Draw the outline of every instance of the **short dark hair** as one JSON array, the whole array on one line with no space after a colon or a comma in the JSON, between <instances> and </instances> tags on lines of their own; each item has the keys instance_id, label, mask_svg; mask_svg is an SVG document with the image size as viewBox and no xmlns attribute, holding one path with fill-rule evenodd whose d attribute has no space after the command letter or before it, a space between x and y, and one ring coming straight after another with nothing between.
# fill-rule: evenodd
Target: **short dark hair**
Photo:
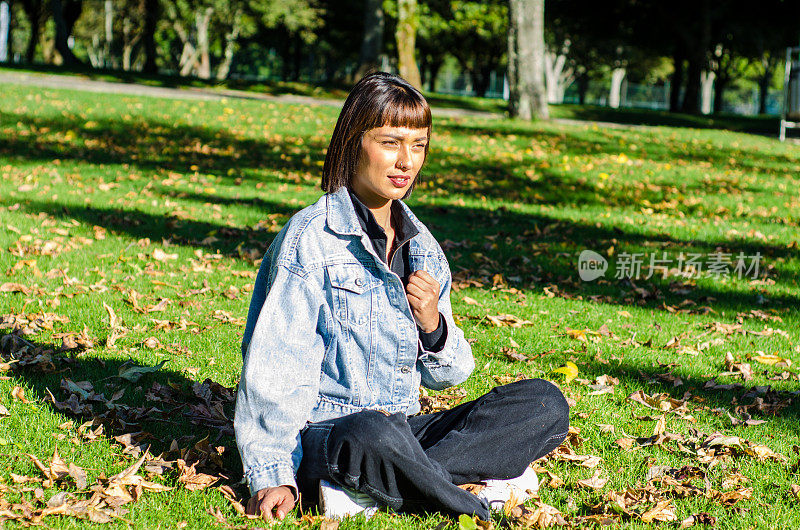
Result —
<instances>
[{"instance_id":1,"label":"short dark hair","mask_svg":"<svg viewBox=\"0 0 800 530\"><path fill-rule=\"evenodd\" d=\"M429 149L432 120L430 108L422 93L401 77L386 72L378 71L366 75L354 85L343 106L334 129L326 155L323 168L321 186L324 192L333 192L343 186L348 186L356 170L361 148L361 140L364 133L371 129L386 126L417 128L428 128L428 141L425 146L425 160ZM403 198L408 198L421 176L419 171L417 176Z\"/></svg>"}]
</instances>

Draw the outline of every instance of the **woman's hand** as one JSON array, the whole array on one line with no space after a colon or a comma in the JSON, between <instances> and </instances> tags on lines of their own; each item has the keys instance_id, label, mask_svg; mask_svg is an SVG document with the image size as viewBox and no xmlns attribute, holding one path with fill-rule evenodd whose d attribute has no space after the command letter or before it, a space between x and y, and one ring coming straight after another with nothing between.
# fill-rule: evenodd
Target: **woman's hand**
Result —
<instances>
[{"instance_id":1,"label":"woman's hand","mask_svg":"<svg viewBox=\"0 0 800 530\"><path fill-rule=\"evenodd\" d=\"M261 515L265 520L283 519L290 510L294 507L295 499L291 488L287 486L278 486L259 490L256 494L251 497L247 504L246 513L250 515Z\"/></svg>"},{"instance_id":2,"label":"woman's hand","mask_svg":"<svg viewBox=\"0 0 800 530\"><path fill-rule=\"evenodd\" d=\"M427 333L433 332L438 328L439 322L439 312L438 308L439 290L439 283L427 272L423 270L418 270L410 273L408 283L406 287L407 298L413 314L417 323L422 330Z\"/></svg>"}]
</instances>

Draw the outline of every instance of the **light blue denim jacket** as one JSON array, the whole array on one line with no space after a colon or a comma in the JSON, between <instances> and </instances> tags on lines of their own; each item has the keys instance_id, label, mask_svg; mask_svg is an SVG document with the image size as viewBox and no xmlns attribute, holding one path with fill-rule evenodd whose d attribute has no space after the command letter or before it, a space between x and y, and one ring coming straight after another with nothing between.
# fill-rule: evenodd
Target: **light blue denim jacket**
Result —
<instances>
[{"instance_id":1,"label":"light blue denim jacket","mask_svg":"<svg viewBox=\"0 0 800 530\"><path fill-rule=\"evenodd\" d=\"M425 351L400 278L376 255L368 236L363 232L345 186L295 214L272 242L263 259L255 283L242 344L244 362L237 395L234 424L236 439L251 492L280 485L296 486L295 477L302 455L300 432L307 422L321 422L369 408L411 415L419 411L419 385L438 390L465 381L475 367L470 346L453 320L450 300L451 274L445 255L434 237L401 200L400 204L420 232L408 242L411 270L425 269L441 284L438 307L447 324L447 339L440 352Z\"/></svg>"}]
</instances>

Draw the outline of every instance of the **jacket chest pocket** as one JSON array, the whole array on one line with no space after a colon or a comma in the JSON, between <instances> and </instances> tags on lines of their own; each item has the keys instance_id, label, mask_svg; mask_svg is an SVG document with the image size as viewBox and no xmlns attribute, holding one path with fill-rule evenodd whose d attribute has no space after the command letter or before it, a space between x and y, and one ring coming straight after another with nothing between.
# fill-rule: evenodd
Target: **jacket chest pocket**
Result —
<instances>
[{"instance_id":1,"label":"jacket chest pocket","mask_svg":"<svg viewBox=\"0 0 800 530\"><path fill-rule=\"evenodd\" d=\"M377 288L382 285L382 281L377 277L377 273L356 264L338 264L326 267L331 287L333 305L332 309L335 317L346 331L367 328L371 317L377 310Z\"/></svg>"}]
</instances>

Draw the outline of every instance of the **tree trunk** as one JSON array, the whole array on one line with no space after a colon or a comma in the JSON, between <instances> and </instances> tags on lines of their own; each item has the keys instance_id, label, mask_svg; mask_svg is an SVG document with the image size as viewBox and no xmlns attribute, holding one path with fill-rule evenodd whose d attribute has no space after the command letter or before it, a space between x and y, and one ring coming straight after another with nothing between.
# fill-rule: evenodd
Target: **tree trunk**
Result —
<instances>
[{"instance_id":1,"label":"tree trunk","mask_svg":"<svg viewBox=\"0 0 800 530\"><path fill-rule=\"evenodd\" d=\"M197 49L199 60L197 67L197 76L203 79L211 79L211 73L209 47L209 38L208 31L211 17L213 13L213 8L208 7L203 14L197 12L196 17L197 43Z\"/></svg>"},{"instance_id":2,"label":"tree trunk","mask_svg":"<svg viewBox=\"0 0 800 530\"><path fill-rule=\"evenodd\" d=\"M701 100L700 109L703 114L710 114L712 111L712 101L713 87L716 75L713 71L703 71L701 75Z\"/></svg>"},{"instance_id":3,"label":"tree trunk","mask_svg":"<svg viewBox=\"0 0 800 530\"><path fill-rule=\"evenodd\" d=\"M511 116L527 120L537 118L546 120L549 116L545 83L544 62L545 49L544 40L544 0L510 0L509 7L508 62L509 96L509 107Z\"/></svg>"},{"instance_id":4,"label":"tree trunk","mask_svg":"<svg viewBox=\"0 0 800 530\"><path fill-rule=\"evenodd\" d=\"M766 114L766 106L769 87L773 72L773 63L770 59L769 54L765 53L762 57L761 61L763 68L763 73L758 77L759 101L759 107L758 114Z\"/></svg>"},{"instance_id":5,"label":"tree trunk","mask_svg":"<svg viewBox=\"0 0 800 530\"><path fill-rule=\"evenodd\" d=\"M70 2L67 0L51 0L51 6L53 13L53 17L55 28L55 47L61 56L63 63L67 65L77 65L84 64L73 53L69 46L68 41L73 26L80 14L81 8L81 2Z\"/></svg>"},{"instance_id":6,"label":"tree trunk","mask_svg":"<svg viewBox=\"0 0 800 530\"><path fill-rule=\"evenodd\" d=\"M713 113L716 114L722 112L723 105L724 101L724 91L727 86L728 82L728 78L720 76L715 79L714 86L714 90Z\"/></svg>"},{"instance_id":7,"label":"tree trunk","mask_svg":"<svg viewBox=\"0 0 800 530\"><path fill-rule=\"evenodd\" d=\"M670 112L679 112L681 105L681 97L680 97L684 79L684 54L679 50L673 54L673 61L674 71L670 80L671 86L669 108Z\"/></svg>"},{"instance_id":8,"label":"tree trunk","mask_svg":"<svg viewBox=\"0 0 800 530\"><path fill-rule=\"evenodd\" d=\"M383 47L384 17L383 4L382 0L365 0L364 15L364 27L359 60L359 66L354 74L355 82L371 71L379 69L378 58Z\"/></svg>"},{"instance_id":9,"label":"tree trunk","mask_svg":"<svg viewBox=\"0 0 800 530\"><path fill-rule=\"evenodd\" d=\"M0 62L4 62L8 60L8 47L10 31L10 11L9 4L5 1L0 1Z\"/></svg>"},{"instance_id":10,"label":"tree trunk","mask_svg":"<svg viewBox=\"0 0 800 530\"><path fill-rule=\"evenodd\" d=\"M689 113L698 113L700 110L700 96L704 57L695 52L688 62L688 71L686 89L682 106L682 112Z\"/></svg>"},{"instance_id":11,"label":"tree trunk","mask_svg":"<svg viewBox=\"0 0 800 530\"><path fill-rule=\"evenodd\" d=\"M609 92L608 106L612 108L619 108L621 100L621 90L623 81L626 75L626 68L622 67L616 67L612 72L611 84Z\"/></svg>"},{"instance_id":12,"label":"tree trunk","mask_svg":"<svg viewBox=\"0 0 800 530\"><path fill-rule=\"evenodd\" d=\"M106 0L104 3L104 23L105 37L102 62L105 67L111 66L112 45L113 37L113 4L112 0Z\"/></svg>"},{"instance_id":13,"label":"tree trunk","mask_svg":"<svg viewBox=\"0 0 800 530\"><path fill-rule=\"evenodd\" d=\"M470 76L472 81L473 89L477 97L486 97L486 94L490 85L491 77L491 67L482 67L470 72Z\"/></svg>"},{"instance_id":14,"label":"tree trunk","mask_svg":"<svg viewBox=\"0 0 800 530\"><path fill-rule=\"evenodd\" d=\"M42 4L41 0L37 1L28 0L22 4L30 25L30 34L25 53L25 61L30 64L34 61L36 49L39 43L41 30Z\"/></svg>"},{"instance_id":15,"label":"tree trunk","mask_svg":"<svg viewBox=\"0 0 800 530\"><path fill-rule=\"evenodd\" d=\"M159 17L159 0L144 0L144 28L142 36L145 54L145 62L143 68L143 72L152 74L157 73L155 34Z\"/></svg>"},{"instance_id":16,"label":"tree trunk","mask_svg":"<svg viewBox=\"0 0 800 530\"><path fill-rule=\"evenodd\" d=\"M435 91L436 86L436 82L438 78L439 73L444 61L440 59L439 60L431 61L428 68L428 81L431 92Z\"/></svg>"},{"instance_id":17,"label":"tree trunk","mask_svg":"<svg viewBox=\"0 0 800 530\"><path fill-rule=\"evenodd\" d=\"M141 34L137 34L131 38L132 28L131 29L132 23L129 17L125 17L123 20L123 46L122 67L124 71L130 71L135 58L135 52L138 52L138 42L141 38Z\"/></svg>"},{"instance_id":18,"label":"tree trunk","mask_svg":"<svg viewBox=\"0 0 800 530\"><path fill-rule=\"evenodd\" d=\"M226 34L225 43L225 47L222 61L216 73L216 80L226 80L230 72L235 45L240 31L240 21L242 14L238 9L233 16L231 31Z\"/></svg>"},{"instance_id":19,"label":"tree trunk","mask_svg":"<svg viewBox=\"0 0 800 530\"><path fill-rule=\"evenodd\" d=\"M560 48L559 52L545 51L545 78L547 91L548 103L562 103L566 89L575 81L574 68L566 66L567 62L567 56L571 43L568 38Z\"/></svg>"},{"instance_id":20,"label":"tree trunk","mask_svg":"<svg viewBox=\"0 0 800 530\"><path fill-rule=\"evenodd\" d=\"M421 89L421 82L419 70L415 58L415 48L416 34L418 25L417 4L417 0L398 0L398 18L397 27L395 35L398 53L398 65L399 75L417 89Z\"/></svg>"},{"instance_id":21,"label":"tree trunk","mask_svg":"<svg viewBox=\"0 0 800 530\"><path fill-rule=\"evenodd\" d=\"M299 81L301 76L302 64L302 40L298 35L294 35L292 41L293 41L292 52L291 71L290 80L295 81Z\"/></svg>"},{"instance_id":22,"label":"tree trunk","mask_svg":"<svg viewBox=\"0 0 800 530\"><path fill-rule=\"evenodd\" d=\"M578 101L580 105L584 105L586 100L586 95L588 91L589 85L589 75L585 72L577 78L578 87Z\"/></svg>"}]
</instances>

